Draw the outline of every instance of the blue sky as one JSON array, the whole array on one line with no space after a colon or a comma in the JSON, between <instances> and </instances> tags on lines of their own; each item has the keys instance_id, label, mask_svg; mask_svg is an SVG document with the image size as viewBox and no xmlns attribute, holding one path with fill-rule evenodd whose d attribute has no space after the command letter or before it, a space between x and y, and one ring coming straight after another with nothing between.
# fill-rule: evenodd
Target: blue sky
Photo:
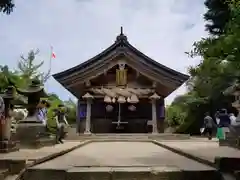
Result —
<instances>
[{"instance_id":1,"label":"blue sky","mask_svg":"<svg viewBox=\"0 0 240 180\"><path fill-rule=\"evenodd\" d=\"M38 48L40 53L37 59L46 61L41 70L46 71L49 67L49 62L50 46L53 46L56 57L52 63L52 73L56 73L77 65L85 61L99 53L113 43L116 37L120 32L120 27L123 26L124 32L128 37L129 42L148 56L163 64L183 73L187 73L187 67L198 63L200 59L190 59L184 52L191 50L193 42L207 35L204 29L203 13L206 11L202 0L33 0L26 2L26 0L16 0L16 8L10 16L0 14L0 65L7 64L12 69L16 68L17 63L21 54L27 54L29 50ZM73 96L66 90L52 78L46 83L46 88L48 92L56 92L63 100ZM184 93L186 88L183 85L166 99L168 105L176 96Z\"/></svg>"}]
</instances>

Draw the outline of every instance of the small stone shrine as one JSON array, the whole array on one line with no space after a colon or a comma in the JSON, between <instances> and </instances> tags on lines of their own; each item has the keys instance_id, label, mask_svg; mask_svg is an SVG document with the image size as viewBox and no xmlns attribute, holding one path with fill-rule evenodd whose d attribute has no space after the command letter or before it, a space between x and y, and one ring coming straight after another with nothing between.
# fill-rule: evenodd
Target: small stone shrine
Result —
<instances>
[{"instance_id":1,"label":"small stone shrine","mask_svg":"<svg viewBox=\"0 0 240 180\"><path fill-rule=\"evenodd\" d=\"M24 119L19 121L17 126L16 133L16 138L20 141L20 145L23 146L32 147L36 148L55 143L55 141L49 137L48 133L46 131L46 127L42 122L38 120L36 116L37 112L37 106L40 101L40 98L45 97L46 97L46 94L43 87L38 80L32 80L31 84L25 89L17 89L18 93L23 95L27 97L28 98L28 102L27 106L28 114L27 118Z\"/></svg>"},{"instance_id":2,"label":"small stone shrine","mask_svg":"<svg viewBox=\"0 0 240 180\"><path fill-rule=\"evenodd\" d=\"M225 140L221 140L219 144L221 145L225 145L240 149L240 84L238 83L236 83L236 84L228 88L227 89L224 93L225 95L229 95L234 97L234 99L232 103L232 105L238 112L238 114L236 120L236 124L230 126L229 128L230 132L226 135L226 139Z\"/></svg>"},{"instance_id":3,"label":"small stone shrine","mask_svg":"<svg viewBox=\"0 0 240 180\"><path fill-rule=\"evenodd\" d=\"M13 114L13 108L11 108L11 101L14 100L16 92L14 87L8 87L4 92L4 93L0 95L0 118L1 122L0 125L1 129L0 134L0 153L5 153L14 151L18 150L18 148L17 144L13 139L11 135L11 122Z\"/></svg>"}]
</instances>

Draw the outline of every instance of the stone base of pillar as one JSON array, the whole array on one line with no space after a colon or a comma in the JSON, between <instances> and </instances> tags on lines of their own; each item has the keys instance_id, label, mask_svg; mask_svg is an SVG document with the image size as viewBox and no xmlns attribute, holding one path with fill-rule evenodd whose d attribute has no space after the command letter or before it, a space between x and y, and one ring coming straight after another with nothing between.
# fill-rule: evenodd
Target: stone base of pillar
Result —
<instances>
[{"instance_id":1,"label":"stone base of pillar","mask_svg":"<svg viewBox=\"0 0 240 180\"><path fill-rule=\"evenodd\" d=\"M89 131L84 131L84 134L89 135L93 134Z\"/></svg>"},{"instance_id":2,"label":"stone base of pillar","mask_svg":"<svg viewBox=\"0 0 240 180\"><path fill-rule=\"evenodd\" d=\"M56 142L55 138L51 138L49 133L47 131L46 126L37 120L35 116L31 116L33 117L27 117L25 120L19 121L16 131L15 137L14 138L20 143L20 147L33 148L40 148L42 147L56 144Z\"/></svg>"},{"instance_id":3,"label":"stone base of pillar","mask_svg":"<svg viewBox=\"0 0 240 180\"><path fill-rule=\"evenodd\" d=\"M17 142L9 140L3 140L5 141L0 141L0 153L7 153L17 151L19 150L19 147Z\"/></svg>"}]
</instances>

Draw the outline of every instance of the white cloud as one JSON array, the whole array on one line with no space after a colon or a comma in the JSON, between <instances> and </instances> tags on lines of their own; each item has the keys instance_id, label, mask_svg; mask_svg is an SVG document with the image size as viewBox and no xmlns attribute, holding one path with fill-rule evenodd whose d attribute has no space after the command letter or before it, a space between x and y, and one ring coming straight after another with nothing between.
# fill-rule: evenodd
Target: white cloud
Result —
<instances>
[{"instance_id":1,"label":"white cloud","mask_svg":"<svg viewBox=\"0 0 240 180\"><path fill-rule=\"evenodd\" d=\"M204 23L202 17L204 10L203 0L137 0L67 0L52 0L30 1L18 0L16 3L16 9L10 16L0 15L0 49L1 47L0 60L1 64L7 64L14 69L20 54L26 53L33 48L39 48L41 52L40 58L46 61L44 68L47 72L48 65L50 45L53 46L57 57L53 62L53 73L62 71L78 64L94 56L113 43L120 30L120 26L124 26L124 31L131 43L137 48L147 55L163 64L186 74L188 65L197 64L196 60L190 59L183 53L190 50L193 42L206 35L204 31ZM50 79L46 86L49 91L55 92L65 99L70 95L68 92L52 79ZM175 96L184 93L185 88L181 87L166 99L169 104Z\"/></svg>"}]
</instances>

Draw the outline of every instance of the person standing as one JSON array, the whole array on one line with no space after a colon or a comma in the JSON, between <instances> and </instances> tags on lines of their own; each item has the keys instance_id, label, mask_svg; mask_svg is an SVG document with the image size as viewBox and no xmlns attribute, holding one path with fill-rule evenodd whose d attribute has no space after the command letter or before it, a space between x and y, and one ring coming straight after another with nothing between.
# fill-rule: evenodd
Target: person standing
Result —
<instances>
[{"instance_id":1,"label":"person standing","mask_svg":"<svg viewBox=\"0 0 240 180\"><path fill-rule=\"evenodd\" d=\"M215 114L216 125L217 123L217 126L220 122L219 116L220 112L218 110Z\"/></svg>"},{"instance_id":2,"label":"person standing","mask_svg":"<svg viewBox=\"0 0 240 180\"><path fill-rule=\"evenodd\" d=\"M46 100L41 100L39 104L38 104L37 119L42 122L42 124L46 126L46 131L47 129L47 111L48 113L47 109L51 106L50 105Z\"/></svg>"},{"instance_id":3,"label":"person standing","mask_svg":"<svg viewBox=\"0 0 240 180\"><path fill-rule=\"evenodd\" d=\"M59 142L62 143L64 142L62 141L64 138L65 137L67 128L69 125L66 119L66 115L65 117L66 111L64 105L60 104L56 110L55 108L55 115L57 127L56 139L57 143Z\"/></svg>"},{"instance_id":4,"label":"person standing","mask_svg":"<svg viewBox=\"0 0 240 180\"><path fill-rule=\"evenodd\" d=\"M230 124L233 126L235 126L237 124L236 121L236 116L232 113L230 113L229 116L230 120Z\"/></svg>"},{"instance_id":5,"label":"person standing","mask_svg":"<svg viewBox=\"0 0 240 180\"><path fill-rule=\"evenodd\" d=\"M212 139L213 129L215 126L214 120L213 119L208 112L206 114L205 112L204 122L205 132L208 136L209 141L210 140Z\"/></svg>"},{"instance_id":6,"label":"person standing","mask_svg":"<svg viewBox=\"0 0 240 180\"><path fill-rule=\"evenodd\" d=\"M225 140L227 133L229 133L229 127L231 123L231 121L229 115L228 116L227 111L226 109L222 109L220 110L219 119L220 119L219 128L222 128L223 136L225 137L223 137Z\"/></svg>"}]
</instances>

